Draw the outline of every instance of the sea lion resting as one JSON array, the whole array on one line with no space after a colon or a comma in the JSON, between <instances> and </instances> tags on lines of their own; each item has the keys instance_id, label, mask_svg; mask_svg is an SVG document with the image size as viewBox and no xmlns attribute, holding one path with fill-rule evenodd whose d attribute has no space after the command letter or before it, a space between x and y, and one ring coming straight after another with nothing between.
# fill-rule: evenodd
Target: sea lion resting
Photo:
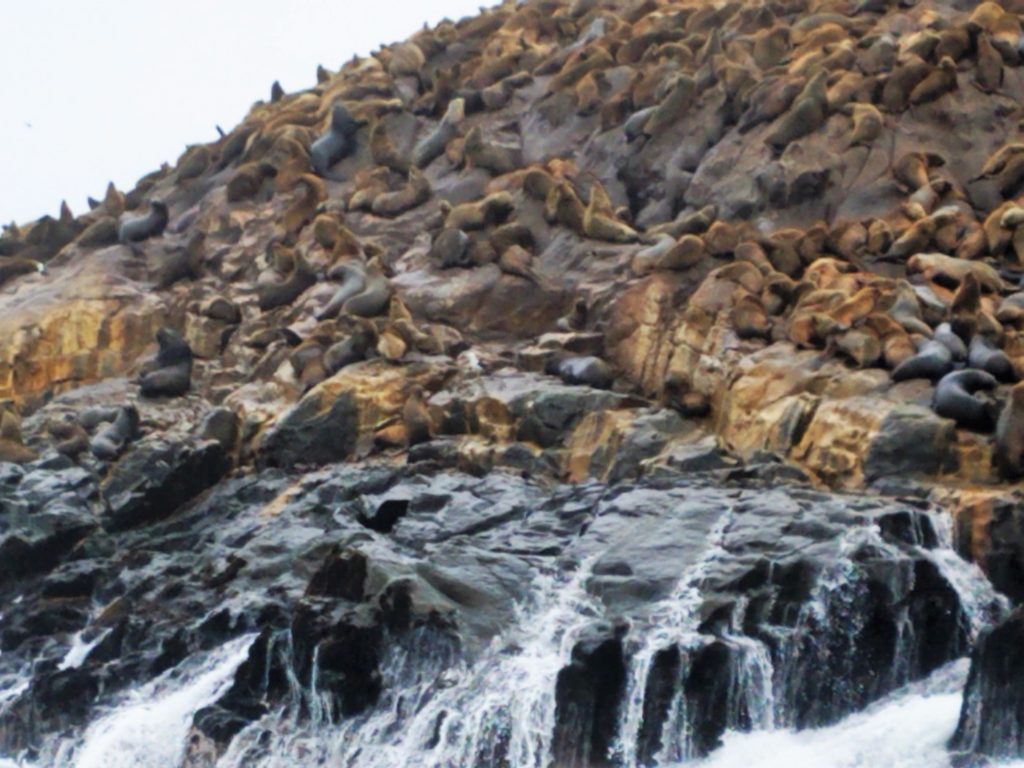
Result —
<instances>
[{"instance_id":1,"label":"sea lion resting","mask_svg":"<svg viewBox=\"0 0 1024 768\"><path fill-rule=\"evenodd\" d=\"M328 131L315 141L310 148L310 158L315 172L321 176L325 175L329 168L349 154L355 149L354 135L360 127L360 123L353 118L344 105L338 104L333 107Z\"/></svg>"},{"instance_id":2,"label":"sea lion resting","mask_svg":"<svg viewBox=\"0 0 1024 768\"><path fill-rule=\"evenodd\" d=\"M160 346L153 368L140 376L141 394L146 397L180 396L189 390L193 358L191 347L178 333L168 328L162 328L157 331L157 340Z\"/></svg>"},{"instance_id":3,"label":"sea lion resting","mask_svg":"<svg viewBox=\"0 0 1024 768\"><path fill-rule=\"evenodd\" d=\"M388 305L390 298L390 287L386 277L377 270L369 268L357 261L349 261L338 265L332 269L328 276L333 279L341 279L341 284L331 300L317 315L318 320L330 319L342 313L364 317L370 317L380 314Z\"/></svg>"},{"instance_id":4,"label":"sea lion resting","mask_svg":"<svg viewBox=\"0 0 1024 768\"><path fill-rule=\"evenodd\" d=\"M118 240L123 243L137 242L161 235L168 224L169 216L167 205L159 200L151 200L149 212L143 216L129 218L120 225L118 232Z\"/></svg>"}]
</instances>

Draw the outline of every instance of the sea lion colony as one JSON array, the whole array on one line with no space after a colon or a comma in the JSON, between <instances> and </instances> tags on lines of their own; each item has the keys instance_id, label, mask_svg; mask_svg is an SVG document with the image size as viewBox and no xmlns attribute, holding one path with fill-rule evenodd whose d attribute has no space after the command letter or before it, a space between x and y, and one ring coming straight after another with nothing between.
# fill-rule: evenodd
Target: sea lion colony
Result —
<instances>
[{"instance_id":1,"label":"sea lion colony","mask_svg":"<svg viewBox=\"0 0 1024 768\"><path fill-rule=\"evenodd\" d=\"M219 404L234 387L272 379L291 382L293 400L346 367L375 356L412 369L424 358L473 356L472 374L508 364L541 333L550 332L539 368L569 383L624 390L713 423L717 399L681 354L662 353L636 370L625 364L622 297L667 284L670 333L696 322L719 329L742 357L781 343L857 369L890 371L889 397L927 402L963 429L990 435L1001 475L1019 477L1024 416L1018 384L1024 361L1024 150L1022 3L884 2L848 0L745 2L532 0L508 3L456 23L447 21L332 72L319 68L316 86L288 95L275 83L270 102L257 102L241 124L212 144L192 147L124 195L112 186L87 214L9 226L0 240L0 277L6 285L42 268L69 268L105 249L133 249L126 271L165 292L171 328L160 331L160 352L139 377L143 397L200 396ZM127 404L102 424L55 425L53 443L91 433L91 454L109 461L137 434L138 418ZM444 418L426 419L430 394L410 382L405 414L380 424L383 444L419 443L443 431ZM188 321L217 342L193 351L180 333ZM424 300L417 283L450 285L445 303ZM459 302L491 306L495 319L477 323ZM597 348L578 351L578 338L614 329ZM9 459L34 457L8 435ZM258 443L258 427L240 438Z\"/></svg>"}]
</instances>

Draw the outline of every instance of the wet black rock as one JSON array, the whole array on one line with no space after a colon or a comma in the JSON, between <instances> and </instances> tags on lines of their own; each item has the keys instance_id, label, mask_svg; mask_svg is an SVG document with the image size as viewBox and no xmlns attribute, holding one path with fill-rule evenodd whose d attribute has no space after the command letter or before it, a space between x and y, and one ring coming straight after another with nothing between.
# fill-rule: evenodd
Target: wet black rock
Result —
<instances>
[{"instance_id":1,"label":"wet black rock","mask_svg":"<svg viewBox=\"0 0 1024 768\"><path fill-rule=\"evenodd\" d=\"M1024 757L1024 609L1018 609L998 625L981 635L972 654L971 666L957 729L950 742L950 749L976 757L1017 758Z\"/></svg>"}]
</instances>

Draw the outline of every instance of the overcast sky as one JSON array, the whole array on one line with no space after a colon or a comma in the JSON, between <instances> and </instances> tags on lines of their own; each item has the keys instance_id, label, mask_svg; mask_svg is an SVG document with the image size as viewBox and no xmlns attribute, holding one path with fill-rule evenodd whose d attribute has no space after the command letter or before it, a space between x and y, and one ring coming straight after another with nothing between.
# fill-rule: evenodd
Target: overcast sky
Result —
<instances>
[{"instance_id":1,"label":"overcast sky","mask_svg":"<svg viewBox=\"0 0 1024 768\"><path fill-rule=\"evenodd\" d=\"M314 84L317 63L334 70L355 54L365 55L380 45L405 39L425 23L477 14L482 0L89 0L12 0L3 3L4 40L0 53L0 220L25 222L47 213L57 215L61 199L67 199L76 215L86 209L86 196L101 197L109 179L123 190L165 161L174 162L188 144L216 140L216 124L228 130L239 122L254 101L268 98L272 81L279 80L288 93Z\"/></svg>"}]
</instances>

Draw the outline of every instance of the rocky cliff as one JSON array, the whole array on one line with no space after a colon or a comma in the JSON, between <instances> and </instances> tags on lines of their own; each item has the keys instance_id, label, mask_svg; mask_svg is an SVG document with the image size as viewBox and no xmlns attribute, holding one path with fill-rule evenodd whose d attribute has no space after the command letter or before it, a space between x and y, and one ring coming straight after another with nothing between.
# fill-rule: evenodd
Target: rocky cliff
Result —
<instances>
[{"instance_id":1,"label":"rocky cliff","mask_svg":"<svg viewBox=\"0 0 1024 768\"><path fill-rule=\"evenodd\" d=\"M0 698L0 753L55 760L53 734L75 732L123 687L142 683L231 638L255 636L229 688L195 716L187 761L252 760L265 745L251 730L274 716L371 726L377 708L414 674L388 653L430 658L438 680L514 629L525 604L550 605L549 582L568 569L587 621L547 640L569 653L545 702L457 727L442 724L483 686L459 683L423 743L459 743L457 765L644 765L705 755L727 729L827 724L965 654L999 600L972 605L931 553L940 544L931 515L952 520L953 544L1012 600L1024 598L1024 538L1018 481L1024 468L1024 183L1024 6L991 2L745 2L526 0L433 28L317 77L316 87L257 103L240 125L119 192L112 185L88 213L10 225L0 240L0 451L3 485L0 495L0 680L36 659L31 688ZM656 608L689 589L701 594L666 626ZM990 728L959 747L992 754L1002 738ZM515 729L534 716L549 733L541 749ZM59 666L82 637L93 644L76 666ZM637 644L646 627L669 627L660 646ZM815 644L827 647L820 668L810 661ZM778 706L766 715L765 685ZM823 597L838 582L843 601Z\"/></svg>"}]
</instances>

